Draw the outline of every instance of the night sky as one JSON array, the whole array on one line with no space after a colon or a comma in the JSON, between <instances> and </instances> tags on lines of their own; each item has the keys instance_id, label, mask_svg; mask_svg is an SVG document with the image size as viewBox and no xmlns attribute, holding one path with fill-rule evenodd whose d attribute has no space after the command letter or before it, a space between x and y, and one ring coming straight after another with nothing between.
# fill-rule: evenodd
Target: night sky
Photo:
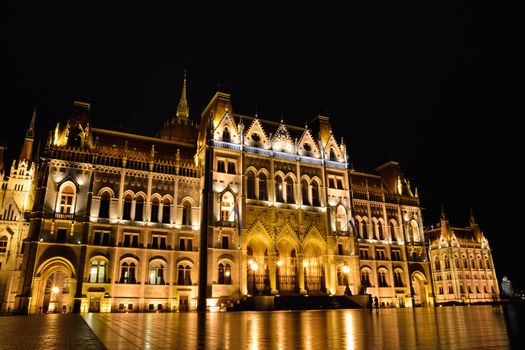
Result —
<instances>
[{"instance_id":1,"label":"night sky","mask_svg":"<svg viewBox=\"0 0 525 350\"><path fill-rule=\"evenodd\" d=\"M174 116L180 95L184 68L188 70L188 96L191 117L195 120L217 89L231 93L234 112L253 115L257 108L259 117L302 125L319 113L329 115L338 141L343 135L355 169L370 170L390 159L399 161L410 182L419 188L426 226L437 223L442 202L453 225L467 226L471 206L492 246L498 277L509 276L514 285L525 287L525 274L521 269L525 248L523 224L523 181L518 167L522 165L521 131L516 122L523 117L523 71L521 67L519 5L506 3L402 1L331 2L325 4L293 6L255 2L234 6L221 2L193 7L149 3L139 6L128 3L121 7L97 6L89 2L59 6L51 2L34 6L12 2L3 6L1 24L0 137L8 146L9 160L18 153L34 107L38 107L37 134L44 144L49 131L57 122L67 120L74 96L92 97L94 126L155 135L166 119Z\"/></svg>"}]
</instances>

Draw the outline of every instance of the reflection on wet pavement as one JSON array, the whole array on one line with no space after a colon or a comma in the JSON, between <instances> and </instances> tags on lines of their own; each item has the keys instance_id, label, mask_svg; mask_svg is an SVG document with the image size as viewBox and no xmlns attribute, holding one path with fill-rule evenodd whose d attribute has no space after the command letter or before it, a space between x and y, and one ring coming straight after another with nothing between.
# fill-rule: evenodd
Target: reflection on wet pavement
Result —
<instances>
[{"instance_id":1,"label":"reflection on wet pavement","mask_svg":"<svg viewBox=\"0 0 525 350\"><path fill-rule=\"evenodd\" d=\"M376 349L381 348L396 349L427 348L460 349L483 348L505 349L510 346L503 308L494 309L490 306L475 306L469 307L418 308L412 309L381 309L379 313L363 310L292 311L266 312L212 313L202 315L195 313L171 313L87 314L82 316L108 349L193 349L198 348L221 349L329 349L333 348L356 349Z\"/></svg>"}]
</instances>

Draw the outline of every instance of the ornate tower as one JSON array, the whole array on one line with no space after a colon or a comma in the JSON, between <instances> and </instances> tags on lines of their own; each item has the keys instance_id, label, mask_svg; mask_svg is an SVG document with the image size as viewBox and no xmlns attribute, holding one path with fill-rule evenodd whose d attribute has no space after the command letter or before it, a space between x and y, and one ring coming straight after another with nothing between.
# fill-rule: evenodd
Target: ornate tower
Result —
<instances>
[{"instance_id":1,"label":"ornate tower","mask_svg":"<svg viewBox=\"0 0 525 350\"><path fill-rule=\"evenodd\" d=\"M176 115L165 122L164 127L160 130L159 137L162 139L177 142L177 143L192 144L196 141L196 128L193 122L189 117L189 109L186 94L186 74L185 72L180 100L176 111Z\"/></svg>"}]
</instances>

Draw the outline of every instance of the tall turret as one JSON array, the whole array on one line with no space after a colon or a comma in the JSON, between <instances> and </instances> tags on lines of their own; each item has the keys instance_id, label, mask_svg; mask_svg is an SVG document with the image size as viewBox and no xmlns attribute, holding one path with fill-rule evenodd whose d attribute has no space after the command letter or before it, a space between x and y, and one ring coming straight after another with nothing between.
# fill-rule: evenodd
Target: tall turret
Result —
<instances>
[{"instance_id":1,"label":"tall turret","mask_svg":"<svg viewBox=\"0 0 525 350\"><path fill-rule=\"evenodd\" d=\"M185 71L181 96L177 108L175 117L168 119L159 133L159 138L181 143L194 144L196 140L196 136L197 132L194 124L189 117L189 109L186 94L186 86L187 82L186 77L186 73Z\"/></svg>"},{"instance_id":2,"label":"tall turret","mask_svg":"<svg viewBox=\"0 0 525 350\"><path fill-rule=\"evenodd\" d=\"M32 160L32 156L34 137L34 129L36 117L36 112L37 114L36 108L35 108L32 115L29 127L28 127L24 141L18 160L20 161L24 160L26 161L30 161Z\"/></svg>"}]
</instances>

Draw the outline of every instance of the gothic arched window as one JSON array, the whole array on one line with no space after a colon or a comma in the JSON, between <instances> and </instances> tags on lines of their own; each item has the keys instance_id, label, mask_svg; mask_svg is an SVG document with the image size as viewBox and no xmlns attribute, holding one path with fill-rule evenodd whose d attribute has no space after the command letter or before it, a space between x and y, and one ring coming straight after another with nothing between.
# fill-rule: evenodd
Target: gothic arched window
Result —
<instances>
[{"instance_id":1,"label":"gothic arched window","mask_svg":"<svg viewBox=\"0 0 525 350\"><path fill-rule=\"evenodd\" d=\"M283 181L282 177L278 176L276 176L275 181L275 190L276 202L284 202L283 192Z\"/></svg>"},{"instance_id":2,"label":"gothic arched window","mask_svg":"<svg viewBox=\"0 0 525 350\"><path fill-rule=\"evenodd\" d=\"M255 192L255 177L252 171L249 171L247 174L247 178L246 182L247 188L247 198L250 199L256 199Z\"/></svg>"},{"instance_id":3,"label":"gothic arched window","mask_svg":"<svg viewBox=\"0 0 525 350\"><path fill-rule=\"evenodd\" d=\"M58 211L59 213L68 214L73 214L75 197L76 191L75 187L71 184L63 185L60 191Z\"/></svg>"},{"instance_id":4,"label":"gothic arched window","mask_svg":"<svg viewBox=\"0 0 525 350\"><path fill-rule=\"evenodd\" d=\"M149 284L156 285L161 285L165 284L164 277L164 273L165 267L163 263L159 262L152 262L151 264L150 262L149 275Z\"/></svg>"},{"instance_id":5,"label":"gothic arched window","mask_svg":"<svg viewBox=\"0 0 525 350\"><path fill-rule=\"evenodd\" d=\"M310 205L309 194L309 187L308 182L304 179L302 179L301 182L302 205Z\"/></svg>"},{"instance_id":6,"label":"gothic arched window","mask_svg":"<svg viewBox=\"0 0 525 350\"><path fill-rule=\"evenodd\" d=\"M189 201L185 201L183 204L182 219L182 224L185 225L192 225L191 210L191 204Z\"/></svg>"},{"instance_id":7,"label":"gothic arched window","mask_svg":"<svg viewBox=\"0 0 525 350\"><path fill-rule=\"evenodd\" d=\"M319 191L319 184L317 181L313 180L311 184L312 184L312 205L315 206L320 206Z\"/></svg>"},{"instance_id":8,"label":"gothic arched window","mask_svg":"<svg viewBox=\"0 0 525 350\"><path fill-rule=\"evenodd\" d=\"M259 194L258 199L261 200L267 200L267 178L265 174L260 172L258 180L259 189L258 194Z\"/></svg>"},{"instance_id":9,"label":"gothic arched window","mask_svg":"<svg viewBox=\"0 0 525 350\"><path fill-rule=\"evenodd\" d=\"M231 140L229 131L227 127L225 127L223 131L222 137L222 141L226 142L230 142Z\"/></svg>"},{"instance_id":10,"label":"gothic arched window","mask_svg":"<svg viewBox=\"0 0 525 350\"><path fill-rule=\"evenodd\" d=\"M129 194L127 194L124 199L123 208L123 212L122 219L125 220L131 220L131 216L132 200L132 196Z\"/></svg>"},{"instance_id":11,"label":"gothic arched window","mask_svg":"<svg viewBox=\"0 0 525 350\"><path fill-rule=\"evenodd\" d=\"M92 283L105 283L106 275L106 265L107 267L106 261L102 260L93 260L91 264L89 278L89 282Z\"/></svg>"},{"instance_id":12,"label":"gothic arched window","mask_svg":"<svg viewBox=\"0 0 525 350\"><path fill-rule=\"evenodd\" d=\"M151 202L151 212L150 221L153 222L159 222L158 217L159 219L159 207L160 203L158 198L156 197L154 197Z\"/></svg>"},{"instance_id":13,"label":"gothic arched window","mask_svg":"<svg viewBox=\"0 0 525 350\"><path fill-rule=\"evenodd\" d=\"M169 223L171 222L170 218L171 208L171 201L169 198L165 198L163 202L162 211L162 222L165 223Z\"/></svg>"},{"instance_id":14,"label":"gothic arched window","mask_svg":"<svg viewBox=\"0 0 525 350\"><path fill-rule=\"evenodd\" d=\"M110 207L111 195L109 191L104 191L101 195L100 201L99 214L99 218L109 218L110 211Z\"/></svg>"},{"instance_id":15,"label":"gothic arched window","mask_svg":"<svg viewBox=\"0 0 525 350\"><path fill-rule=\"evenodd\" d=\"M295 203L294 188L294 182L292 178L290 177L289 176L286 180L286 198L287 203Z\"/></svg>"}]
</instances>

